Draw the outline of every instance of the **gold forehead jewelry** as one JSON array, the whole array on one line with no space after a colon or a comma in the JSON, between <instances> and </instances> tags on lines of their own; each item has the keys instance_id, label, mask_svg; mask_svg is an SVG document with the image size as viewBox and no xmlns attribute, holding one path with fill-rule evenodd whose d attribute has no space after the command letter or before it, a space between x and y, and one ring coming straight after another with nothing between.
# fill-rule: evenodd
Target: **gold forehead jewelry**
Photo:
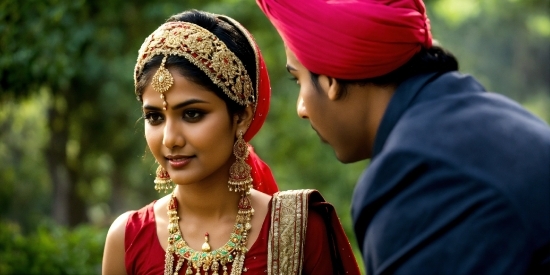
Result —
<instances>
[{"instance_id":1,"label":"gold forehead jewelry","mask_svg":"<svg viewBox=\"0 0 550 275\"><path fill-rule=\"evenodd\" d=\"M240 59L220 40L213 34L200 26L187 22L167 22L161 26L147 38L140 48L134 74L134 81L137 88L137 80L143 70L144 65L157 55L164 55L162 62L152 79L151 83L154 90L160 93L163 100L164 109L166 110L166 102L164 93L173 85L174 79L165 66L166 59L170 55L180 56L185 58L205 73L213 83L220 87L229 98L241 105L247 105L255 102L254 88L252 81Z\"/></svg>"}]
</instances>

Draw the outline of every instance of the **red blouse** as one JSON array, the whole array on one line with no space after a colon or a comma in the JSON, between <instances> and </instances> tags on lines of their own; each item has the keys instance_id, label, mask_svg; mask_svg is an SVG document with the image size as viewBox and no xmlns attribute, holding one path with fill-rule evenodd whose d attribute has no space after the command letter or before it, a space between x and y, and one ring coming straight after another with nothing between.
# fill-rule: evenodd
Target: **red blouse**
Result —
<instances>
[{"instance_id":1,"label":"red blouse","mask_svg":"<svg viewBox=\"0 0 550 275\"><path fill-rule=\"evenodd\" d=\"M136 274L158 275L164 273L164 266L165 252L160 243L157 236L156 231L155 217L153 208L154 202L153 202L130 215L126 225L125 240L125 262L127 274L131 275ZM308 220L306 236L304 248L305 256L302 274L332 274L332 264L326 226L322 218L318 212L310 210L308 216ZM267 274L267 262L269 230L271 223L271 206L262 225L259 236L246 255L244 265L247 270L246 274ZM179 273L184 274L187 267L187 261L186 260ZM228 267L230 270L230 263Z\"/></svg>"}]
</instances>

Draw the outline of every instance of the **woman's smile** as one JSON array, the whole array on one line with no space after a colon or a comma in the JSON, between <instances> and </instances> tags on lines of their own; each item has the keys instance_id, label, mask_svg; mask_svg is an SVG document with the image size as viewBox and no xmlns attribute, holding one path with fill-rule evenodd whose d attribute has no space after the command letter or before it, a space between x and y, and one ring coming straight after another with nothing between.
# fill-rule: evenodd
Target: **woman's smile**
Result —
<instances>
[{"instance_id":1,"label":"woman's smile","mask_svg":"<svg viewBox=\"0 0 550 275\"><path fill-rule=\"evenodd\" d=\"M168 161L171 167L175 169L181 168L185 166L192 160L193 156L172 155L169 155L165 157Z\"/></svg>"},{"instance_id":2,"label":"woman's smile","mask_svg":"<svg viewBox=\"0 0 550 275\"><path fill-rule=\"evenodd\" d=\"M162 110L163 100L151 85L145 88L143 94L143 111L146 117L145 130L146 140L151 151L158 161L164 166L173 182L179 185L187 185L207 181L214 181L227 182L229 175L228 170L232 161L231 157L237 129L234 118L230 116L225 102L215 93L185 77L177 70L170 68L169 70L174 79L174 83L165 94L165 99L168 104L167 110Z\"/></svg>"}]
</instances>

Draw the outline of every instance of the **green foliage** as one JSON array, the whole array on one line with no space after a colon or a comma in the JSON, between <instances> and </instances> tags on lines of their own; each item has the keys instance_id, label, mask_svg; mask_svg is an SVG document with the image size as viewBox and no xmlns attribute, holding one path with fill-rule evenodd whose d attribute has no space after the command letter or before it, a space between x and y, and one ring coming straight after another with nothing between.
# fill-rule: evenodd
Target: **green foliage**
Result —
<instances>
[{"instance_id":1,"label":"green foliage","mask_svg":"<svg viewBox=\"0 0 550 275\"><path fill-rule=\"evenodd\" d=\"M536 115L541 118L546 119L546 121L550 121L550 94L546 94L542 93L540 94L534 95L524 102L524 106Z\"/></svg>"},{"instance_id":2,"label":"green foliage","mask_svg":"<svg viewBox=\"0 0 550 275\"><path fill-rule=\"evenodd\" d=\"M485 1L469 0L439 0L430 2L428 9L434 38L457 56L461 65L461 71L472 74L481 80L488 90L500 93L522 102L538 94L548 94L550 85L550 47L550 0L540 0L523 1L515 0L489 0ZM550 118L545 117L548 122Z\"/></svg>"},{"instance_id":3,"label":"green foliage","mask_svg":"<svg viewBox=\"0 0 550 275\"><path fill-rule=\"evenodd\" d=\"M103 249L106 234L106 230L90 226L81 226L71 230L54 224L43 225L38 227L36 231L29 234L23 234L17 224L4 221L0 223L0 256L0 274L23 274L27 275L38 274L100 274Z\"/></svg>"},{"instance_id":4,"label":"green foliage","mask_svg":"<svg viewBox=\"0 0 550 275\"><path fill-rule=\"evenodd\" d=\"M20 221L23 227L28 228L40 221L45 211L50 210L51 198L48 194L52 191L47 169L45 167L46 162L43 154L41 153L49 138L49 131L44 113L51 100L46 89L44 89L26 99L17 102L12 100L5 102L0 109L0 157L0 205L0 216Z\"/></svg>"},{"instance_id":5,"label":"green foliage","mask_svg":"<svg viewBox=\"0 0 550 275\"><path fill-rule=\"evenodd\" d=\"M88 21L83 0L77 1L58 1L54 0L40 1L13 1L2 1L0 8L0 19L2 23L0 30L3 35L0 45L1 52L8 53L0 56L0 83L11 91L15 91L17 95L26 94L42 84L53 85L57 87L66 87L77 72L71 64L75 56L80 54L84 45L89 38L92 30L90 24L79 24ZM78 33L72 31L77 23L81 29ZM32 45L32 47L24 47L20 45Z\"/></svg>"},{"instance_id":6,"label":"green foliage","mask_svg":"<svg viewBox=\"0 0 550 275\"><path fill-rule=\"evenodd\" d=\"M289 80L285 67L286 59L282 42L275 30L252 0L207 1L199 0L180 1L168 0L155 1L2 0L0 6L0 151L0 216L17 223L0 223L0 274L97 274L105 231L112 220L122 212L140 207L160 196L151 188L155 168L153 158L146 150L140 108L133 91L133 71L138 49L145 38L171 15L192 8L226 14L240 21L255 37L264 55L272 83L272 105L266 124L252 142L257 152L271 167L281 189L314 188L320 190L324 197L335 206L350 239L355 246L349 210L354 185L362 170L368 165L367 161L346 165L339 163L330 147L321 143L307 121L298 119L296 113L297 85ZM461 71L475 75L489 90L502 93L522 102L536 114L550 122L550 89L550 0L426 0L434 37L459 57ZM70 230L52 224L39 226L45 220L52 220L75 228ZM84 223L93 224L87 227L75 227Z\"/></svg>"}]
</instances>

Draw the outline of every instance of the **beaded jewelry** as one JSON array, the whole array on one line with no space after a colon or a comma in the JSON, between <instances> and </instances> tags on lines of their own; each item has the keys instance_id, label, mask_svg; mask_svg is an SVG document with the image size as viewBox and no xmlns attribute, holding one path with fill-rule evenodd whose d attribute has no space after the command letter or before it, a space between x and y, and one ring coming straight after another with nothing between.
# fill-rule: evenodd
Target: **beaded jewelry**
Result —
<instances>
[{"instance_id":1,"label":"beaded jewelry","mask_svg":"<svg viewBox=\"0 0 550 275\"><path fill-rule=\"evenodd\" d=\"M232 164L229 171L230 173L228 184L229 191L240 192L250 190L253 180L251 176L251 167L246 162L249 153L247 144L243 138L243 132L239 132L237 139L234 145L233 152L235 156L236 162Z\"/></svg>"},{"instance_id":2,"label":"beaded jewelry","mask_svg":"<svg viewBox=\"0 0 550 275\"><path fill-rule=\"evenodd\" d=\"M197 251L191 248L184 239L179 227L179 219L177 209L178 204L176 197L172 194L168 207L168 212L169 222L168 229L169 231L168 246L165 257L165 275L173 275L178 274L185 260L187 263L186 275L191 275L195 272L196 275L201 275L201 270L206 274L219 275L220 267L223 275L228 275L228 264L232 262L231 275L238 275L247 269L243 268L246 251L248 251L247 247L248 235L251 229L251 218L254 214L254 210L251 205L248 192L244 192L239 202L237 218L233 230L227 243L216 250L212 251L208 242L208 232L205 236L205 242L202 247L202 251ZM173 271L175 254L178 258L175 269Z\"/></svg>"}]
</instances>

